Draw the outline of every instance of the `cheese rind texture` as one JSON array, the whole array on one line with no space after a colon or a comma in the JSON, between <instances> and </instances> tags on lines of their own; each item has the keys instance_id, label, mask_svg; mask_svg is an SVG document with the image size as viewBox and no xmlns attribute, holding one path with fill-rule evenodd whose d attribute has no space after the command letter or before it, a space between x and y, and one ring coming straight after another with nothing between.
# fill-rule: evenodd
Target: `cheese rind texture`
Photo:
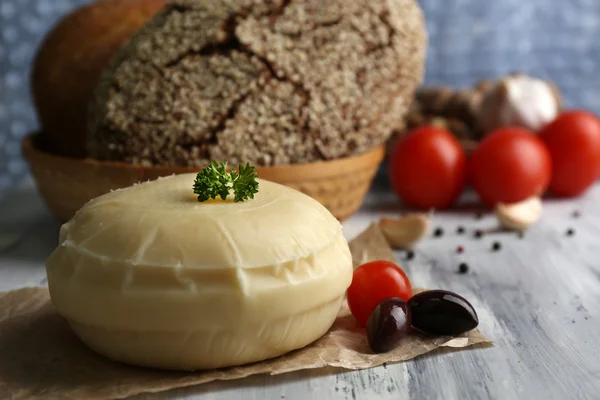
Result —
<instances>
[{"instance_id":1,"label":"cheese rind texture","mask_svg":"<svg viewBox=\"0 0 600 400\"><path fill-rule=\"evenodd\" d=\"M235 204L231 199L199 203L192 191L195 174L184 174L145 183L110 193L88 202L61 230L59 244L48 260L46 269L52 301L59 313L68 319L73 329L92 349L115 360L151 367L192 370L230 366L267 359L304 346L323 335L333 323L345 292L352 280L352 264L350 252L338 221L317 201L290 188L259 179L259 192L253 200Z\"/></svg>"}]
</instances>

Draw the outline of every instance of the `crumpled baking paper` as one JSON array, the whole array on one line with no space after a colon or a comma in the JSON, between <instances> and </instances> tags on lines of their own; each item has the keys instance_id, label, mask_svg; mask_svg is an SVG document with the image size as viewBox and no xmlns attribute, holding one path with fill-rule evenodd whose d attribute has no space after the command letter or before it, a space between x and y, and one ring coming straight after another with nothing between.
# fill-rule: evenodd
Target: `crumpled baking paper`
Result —
<instances>
[{"instance_id":1,"label":"crumpled baking paper","mask_svg":"<svg viewBox=\"0 0 600 400\"><path fill-rule=\"evenodd\" d=\"M71 331L66 321L59 316L51 305L47 288L26 288L0 294L0 399L42 398L93 399L119 399L143 393L158 392L176 388L201 384L217 380L233 380L257 374L269 374L273 375L314 368L331 367L350 369L363 369L390 363L406 361L441 347L461 348L491 342L476 329L458 337L435 337L413 334L393 351L383 354L373 354L369 349L364 331L353 318L345 301L334 324L327 334L309 346L277 358L239 367L191 373L172 372L132 367L108 360L88 349ZM377 225L373 224L350 244L355 266L368 261L379 259L395 261L393 253Z\"/></svg>"}]
</instances>

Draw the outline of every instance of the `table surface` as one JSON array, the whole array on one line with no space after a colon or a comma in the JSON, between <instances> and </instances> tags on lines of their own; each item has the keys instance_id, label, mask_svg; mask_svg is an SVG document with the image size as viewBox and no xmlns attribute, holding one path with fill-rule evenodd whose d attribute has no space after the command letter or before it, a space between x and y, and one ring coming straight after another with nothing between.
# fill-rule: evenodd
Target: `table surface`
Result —
<instances>
[{"instance_id":1,"label":"table surface","mask_svg":"<svg viewBox=\"0 0 600 400\"><path fill-rule=\"evenodd\" d=\"M480 330L495 342L494 346L457 351L447 350L437 351L408 362L360 371L318 370L290 373L278 376L255 376L237 381L219 382L139 398L152 399L183 398L196 399L367 399L546 399L598 399L600 390L600 191L599 185L583 197L569 201L547 200L543 219L520 239L515 233L495 232L476 240L472 234L475 229L494 230L497 221L490 212L478 217L467 196L454 211L433 214L434 226L443 228L444 236L429 238L417 246L415 258L409 261L401 251L396 254L415 286L456 291L472 301L480 317ZM45 284L44 260L56 244L59 225L45 209L30 181L25 182L0 200L0 291ZM397 215L403 211L393 195L379 183L373 188L360 212L344 223L345 234L350 240L379 217ZM465 275L456 273L460 262L467 262L471 270ZM496 240L502 246L500 251L491 251ZM459 226L466 227L465 235L456 233ZM457 254L457 246L464 246L464 254ZM575 209L581 213L580 217L572 216ZM565 234L570 229L574 229L574 236Z\"/></svg>"}]
</instances>

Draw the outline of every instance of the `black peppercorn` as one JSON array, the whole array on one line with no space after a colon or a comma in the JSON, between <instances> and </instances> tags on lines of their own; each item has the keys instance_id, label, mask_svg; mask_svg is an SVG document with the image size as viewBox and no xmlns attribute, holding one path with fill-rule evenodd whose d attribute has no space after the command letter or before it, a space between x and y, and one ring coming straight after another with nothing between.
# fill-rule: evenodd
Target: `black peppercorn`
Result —
<instances>
[{"instance_id":1,"label":"black peppercorn","mask_svg":"<svg viewBox=\"0 0 600 400\"><path fill-rule=\"evenodd\" d=\"M492 246L492 250L495 251L499 251L501 248L502 247L500 242L494 242Z\"/></svg>"},{"instance_id":2,"label":"black peppercorn","mask_svg":"<svg viewBox=\"0 0 600 400\"><path fill-rule=\"evenodd\" d=\"M482 238L484 236L484 232L481 230L476 230L474 234L476 238Z\"/></svg>"},{"instance_id":3,"label":"black peppercorn","mask_svg":"<svg viewBox=\"0 0 600 400\"><path fill-rule=\"evenodd\" d=\"M414 251L410 250L409 249L406 253L406 259L408 260L410 260L414 259L415 255Z\"/></svg>"},{"instance_id":4,"label":"black peppercorn","mask_svg":"<svg viewBox=\"0 0 600 400\"><path fill-rule=\"evenodd\" d=\"M465 232L465 228L463 226L459 226L457 229L457 233L460 234L464 234Z\"/></svg>"},{"instance_id":5,"label":"black peppercorn","mask_svg":"<svg viewBox=\"0 0 600 400\"><path fill-rule=\"evenodd\" d=\"M574 236L575 232L575 230L571 228L569 228L566 233L567 236Z\"/></svg>"},{"instance_id":6,"label":"black peppercorn","mask_svg":"<svg viewBox=\"0 0 600 400\"><path fill-rule=\"evenodd\" d=\"M459 266L459 272L460 274L464 274L468 273L469 269L469 268L468 264L463 262Z\"/></svg>"},{"instance_id":7,"label":"black peppercorn","mask_svg":"<svg viewBox=\"0 0 600 400\"><path fill-rule=\"evenodd\" d=\"M435 229L434 233L434 237L439 237L443 236L444 232L444 230L440 227L439 227Z\"/></svg>"}]
</instances>

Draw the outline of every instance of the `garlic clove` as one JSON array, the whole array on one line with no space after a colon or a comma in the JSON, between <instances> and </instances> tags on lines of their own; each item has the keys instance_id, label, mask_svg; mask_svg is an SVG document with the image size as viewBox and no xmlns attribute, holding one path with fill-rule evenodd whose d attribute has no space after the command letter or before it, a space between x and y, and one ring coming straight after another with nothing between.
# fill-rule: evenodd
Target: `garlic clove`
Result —
<instances>
[{"instance_id":1,"label":"garlic clove","mask_svg":"<svg viewBox=\"0 0 600 400\"><path fill-rule=\"evenodd\" d=\"M498 220L503 227L513 230L523 231L538 221L542 215L542 200L538 197L532 197L530 198L518 203L506 204L501 203L497 205L495 212Z\"/></svg>"},{"instance_id":2,"label":"garlic clove","mask_svg":"<svg viewBox=\"0 0 600 400\"><path fill-rule=\"evenodd\" d=\"M408 249L413 247L426 236L430 228L431 224L429 217L425 214L413 214L399 219L381 218L379 226L388 242L393 248L404 249Z\"/></svg>"}]
</instances>

